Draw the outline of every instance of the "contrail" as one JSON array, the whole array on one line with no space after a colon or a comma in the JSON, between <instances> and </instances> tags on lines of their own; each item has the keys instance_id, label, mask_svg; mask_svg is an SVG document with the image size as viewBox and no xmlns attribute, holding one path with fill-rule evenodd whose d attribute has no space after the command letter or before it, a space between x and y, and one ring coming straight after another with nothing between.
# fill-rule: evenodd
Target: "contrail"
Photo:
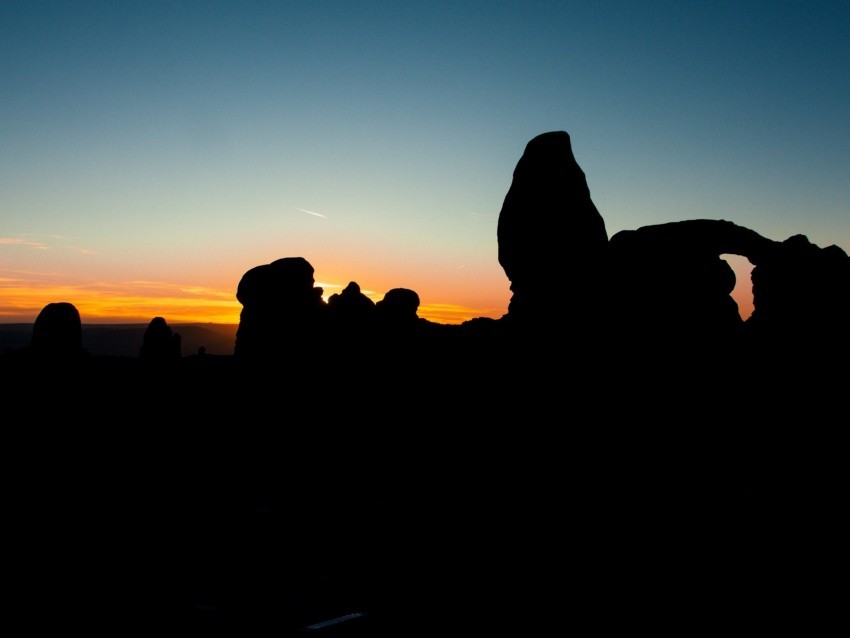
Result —
<instances>
[{"instance_id":1,"label":"contrail","mask_svg":"<svg viewBox=\"0 0 850 638\"><path fill-rule=\"evenodd\" d=\"M322 214L308 210L301 208L295 207L295 209L315 216L323 218L326 218L326 216Z\"/></svg>"}]
</instances>

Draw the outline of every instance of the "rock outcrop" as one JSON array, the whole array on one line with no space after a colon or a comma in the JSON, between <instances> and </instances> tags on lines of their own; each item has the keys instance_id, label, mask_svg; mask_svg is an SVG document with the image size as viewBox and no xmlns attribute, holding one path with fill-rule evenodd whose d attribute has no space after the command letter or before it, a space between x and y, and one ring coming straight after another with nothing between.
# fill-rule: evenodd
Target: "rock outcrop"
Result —
<instances>
[{"instance_id":1,"label":"rock outcrop","mask_svg":"<svg viewBox=\"0 0 850 638\"><path fill-rule=\"evenodd\" d=\"M75 305L69 302L56 302L48 304L41 310L34 323L31 339L28 349L29 354L39 357L58 359L74 359L79 358L87 354L82 345L82 326L79 312Z\"/></svg>"},{"instance_id":2,"label":"rock outcrop","mask_svg":"<svg viewBox=\"0 0 850 638\"><path fill-rule=\"evenodd\" d=\"M609 241L603 217L591 199L585 175L574 157L568 133L554 130L531 139L517 164L498 219L498 259L511 283L512 295L508 311L493 334L529 335L551 344L574 344L573 352L595 352L594 358L607 355L595 346L603 343L613 357L672 354L681 357L717 357L736 350L758 358L777 348L789 353L848 352L850 316L850 279L847 253L835 245L820 249L800 234L779 243L727 220L698 219L648 226L617 232ZM723 254L745 256L753 265L754 313L745 323L731 295L737 280Z\"/></svg>"},{"instance_id":3,"label":"rock outcrop","mask_svg":"<svg viewBox=\"0 0 850 638\"><path fill-rule=\"evenodd\" d=\"M415 291L405 288L395 288L388 291L381 301L377 302L375 307L378 326L378 330L387 335L397 336L404 335L415 335L422 321L417 314L421 299Z\"/></svg>"},{"instance_id":4,"label":"rock outcrop","mask_svg":"<svg viewBox=\"0 0 850 638\"><path fill-rule=\"evenodd\" d=\"M268 264L255 267L245 273L238 284L236 299L243 305L236 337L234 354L240 357L249 358L278 359L303 349L323 328L327 306L322 298L323 288L314 286L314 268L304 257L286 257Z\"/></svg>"},{"instance_id":5,"label":"rock outcrop","mask_svg":"<svg viewBox=\"0 0 850 638\"><path fill-rule=\"evenodd\" d=\"M529 142L513 173L513 178L500 212L497 231L499 262L511 283L512 294L507 317L523 331L528 332L533 324L551 329L557 325L566 323L577 327L594 325L601 292L602 275L608 240L604 221L591 198L585 175L574 157L569 136L564 130L540 134ZM557 304L553 297L557 293L560 298Z\"/></svg>"},{"instance_id":6,"label":"rock outcrop","mask_svg":"<svg viewBox=\"0 0 850 638\"><path fill-rule=\"evenodd\" d=\"M328 298L328 315L329 323L334 332L341 333L345 336L354 336L371 330L375 317L376 303L362 292L359 285L352 281L339 293L335 293Z\"/></svg>"},{"instance_id":7,"label":"rock outcrop","mask_svg":"<svg viewBox=\"0 0 850 638\"><path fill-rule=\"evenodd\" d=\"M747 322L748 336L763 355L771 349L802 355L842 359L850 353L850 258L844 250L834 245L821 248L810 242L806 236L798 234L772 246L770 250L749 259L755 266L751 275L753 287L754 312Z\"/></svg>"},{"instance_id":8,"label":"rock outcrop","mask_svg":"<svg viewBox=\"0 0 850 638\"><path fill-rule=\"evenodd\" d=\"M648 226L616 233L610 240L608 258L607 303L607 329L614 343L632 350L651 350L657 354L674 349L683 356L699 355L698 350L737 344L744 325L737 304L731 296L736 283L735 273L721 254L736 254L756 259L769 252L775 243L750 230L724 220L699 219Z\"/></svg>"},{"instance_id":9,"label":"rock outcrop","mask_svg":"<svg viewBox=\"0 0 850 638\"><path fill-rule=\"evenodd\" d=\"M174 332L163 317L154 317L148 325L143 336L143 342L139 352L140 358L150 361L166 361L180 359L182 354L181 345L181 335Z\"/></svg>"}]
</instances>

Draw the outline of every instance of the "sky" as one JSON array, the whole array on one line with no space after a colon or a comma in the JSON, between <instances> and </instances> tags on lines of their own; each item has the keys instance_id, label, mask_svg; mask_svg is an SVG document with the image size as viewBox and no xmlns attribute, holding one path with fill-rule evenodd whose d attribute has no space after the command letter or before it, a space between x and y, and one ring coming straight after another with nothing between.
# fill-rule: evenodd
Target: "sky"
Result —
<instances>
[{"instance_id":1,"label":"sky","mask_svg":"<svg viewBox=\"0 0 850 638\"><path fill-rule=\"evenodd\" d=\"M285 257L306 257L327 297L354 281L376 301L392 288L413 288L422 300L418 315L444 324L505 314L511 286L497 260L497 217L527 141L545 131L566 130L608 233L686 219L726 219L778 241L802 233L818 246L850 247L850 3L843 1L574 1L251 1L0 0L0 322L31 322L47 302L74 302L84 323L148 321L238 323L241 307L234 294L246 270ZM739 279L734 296L747 317L750 262L729 257ZM542 273L559 299L569 287L565 273Z\"/></svg>"}]
</instances>

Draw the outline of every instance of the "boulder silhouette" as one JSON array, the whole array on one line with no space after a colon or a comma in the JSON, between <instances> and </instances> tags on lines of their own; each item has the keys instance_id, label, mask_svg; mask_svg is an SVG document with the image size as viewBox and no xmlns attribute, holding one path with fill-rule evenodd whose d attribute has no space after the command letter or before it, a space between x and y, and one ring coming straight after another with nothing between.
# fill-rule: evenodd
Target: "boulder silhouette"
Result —
<instances>
[{"instance_id":1,"label":"boulder silhouette","mask_svg":"<svg viewBox=\"0 0 850 638\"><path fill-rule=\"evenodd\" d=\"M507 316L513 324L548 323L594 324L608 237L604 221L591 198L585 175L574 157L569 136L565 131L553 131L536 136L527 145L514 170L512 182L503 202L497 226L498 260L510 281L512 294ZM569 291L555 304L552 299L552 283L568 286Z\"/></svg>"},{"instance_id":2,"label":"boulder silhouette","mask_svg":"<svg viewBox=\"0 0 850 638\"><path fill-rule=\"evenodd\" d=\"M268 264L255 267L245 273L238 284L237 299L243 306L237 331L234 354L246 358L258 357L263 358L285 356L301 349L321 331L327 306L322 298L323 289L314 285L314 267L303 257L286 257Z\"/></svg>"},{"instance_id":3,"label":"boulder silhouette","mask_svg":"<svg viewBox=\"0 0 850 638\"><path fill-rule=\"evenodd\" d=\"M408 331L416 328L419 322L419 318L417 314L421 299L415 291L404 288L394 288L387 292L381 301L377 302L375 307L378 319L383 329L394 331Z\"/></svg>"},{"instance_id":4,"label":"boulder silhouette","mask_svg":"<svg viewBox=\"0 0 850 638\"><path fill-rule=\"evenodd\" d=\"M29 352L37 356L61 359L69 359L81 357L87 354L82 345L82 328L80 315L78 309L70 302L55 302L45 305L35 320L29 347Z\"/></svg>"},{"instance_id":5,"label":"boulder silhouette","mask_svg":"<svg viewBox=\"0 0 850 638\"><path fill-rule=\"evenodd\" d=\"M140 349L139 355L141 359L161 361L179 359L181 355L181 334L173 332L163 317L154 317L148 325L143 336L143 343Z\"/></svg>"}]
</instances>

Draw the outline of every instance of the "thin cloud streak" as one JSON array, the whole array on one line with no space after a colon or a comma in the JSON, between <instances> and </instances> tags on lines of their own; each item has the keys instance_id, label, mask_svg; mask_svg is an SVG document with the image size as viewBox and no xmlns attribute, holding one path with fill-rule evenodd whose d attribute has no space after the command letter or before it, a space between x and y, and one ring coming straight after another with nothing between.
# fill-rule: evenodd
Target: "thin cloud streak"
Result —
<instances>
[{"instance_id":1,"label":"thin cloud streak","mask_svg":"<svg viewBox=\"0 0 850 638\"><path fill-rule=\"evenodd\" d=\"M7 274L18 275L28 277L36 277L40 279L33 280L33 284L38 284L40 280L52 278L58 278L60 279L74 276L66 273L55 271L41 271L12 269L0 269L0 273Z\"/></svg>"},{"instance_id":2,"label":"thin cloud streak","mask_svg":"<svg viewBox=\"0 0 850 638\"><path fill-rule=\"evenodd\" d=\"M29 241L18 238L4 238L0 237L0 245L15 245L27 247L40 250L47 250L50 248L42 243Z\"/></svg>"},{"instance_id":3,"label":"thin cloud streak","mask_svg":"<svg viewBox=\"0 0 850 638\"><path fill-rule=\"evenodd\" d=\"M293 207L297 210L322 218L326 218L326 215L312 211L297 207Z\"/></svg>"},{"instance_id":4,"label":"thin cloud streak","mask_svg":"<svg viewBox=\"0 0 850 638\"><path fill-rule=\"evenodd\" d=\"M40 241L36 241L19 237L0 237L0 245L17 246L31 248L37 250L53 250L57 248ZM86 255L96 255L97 251L83 246L74 245L67 246L63 249ZM57 235L50 235L49 239L60 242L64 242L64 237ZM58 250L63 250L62 246L58 246ZM24 235L28 237L33 235Z\"/></svg>"}]
</instances>

